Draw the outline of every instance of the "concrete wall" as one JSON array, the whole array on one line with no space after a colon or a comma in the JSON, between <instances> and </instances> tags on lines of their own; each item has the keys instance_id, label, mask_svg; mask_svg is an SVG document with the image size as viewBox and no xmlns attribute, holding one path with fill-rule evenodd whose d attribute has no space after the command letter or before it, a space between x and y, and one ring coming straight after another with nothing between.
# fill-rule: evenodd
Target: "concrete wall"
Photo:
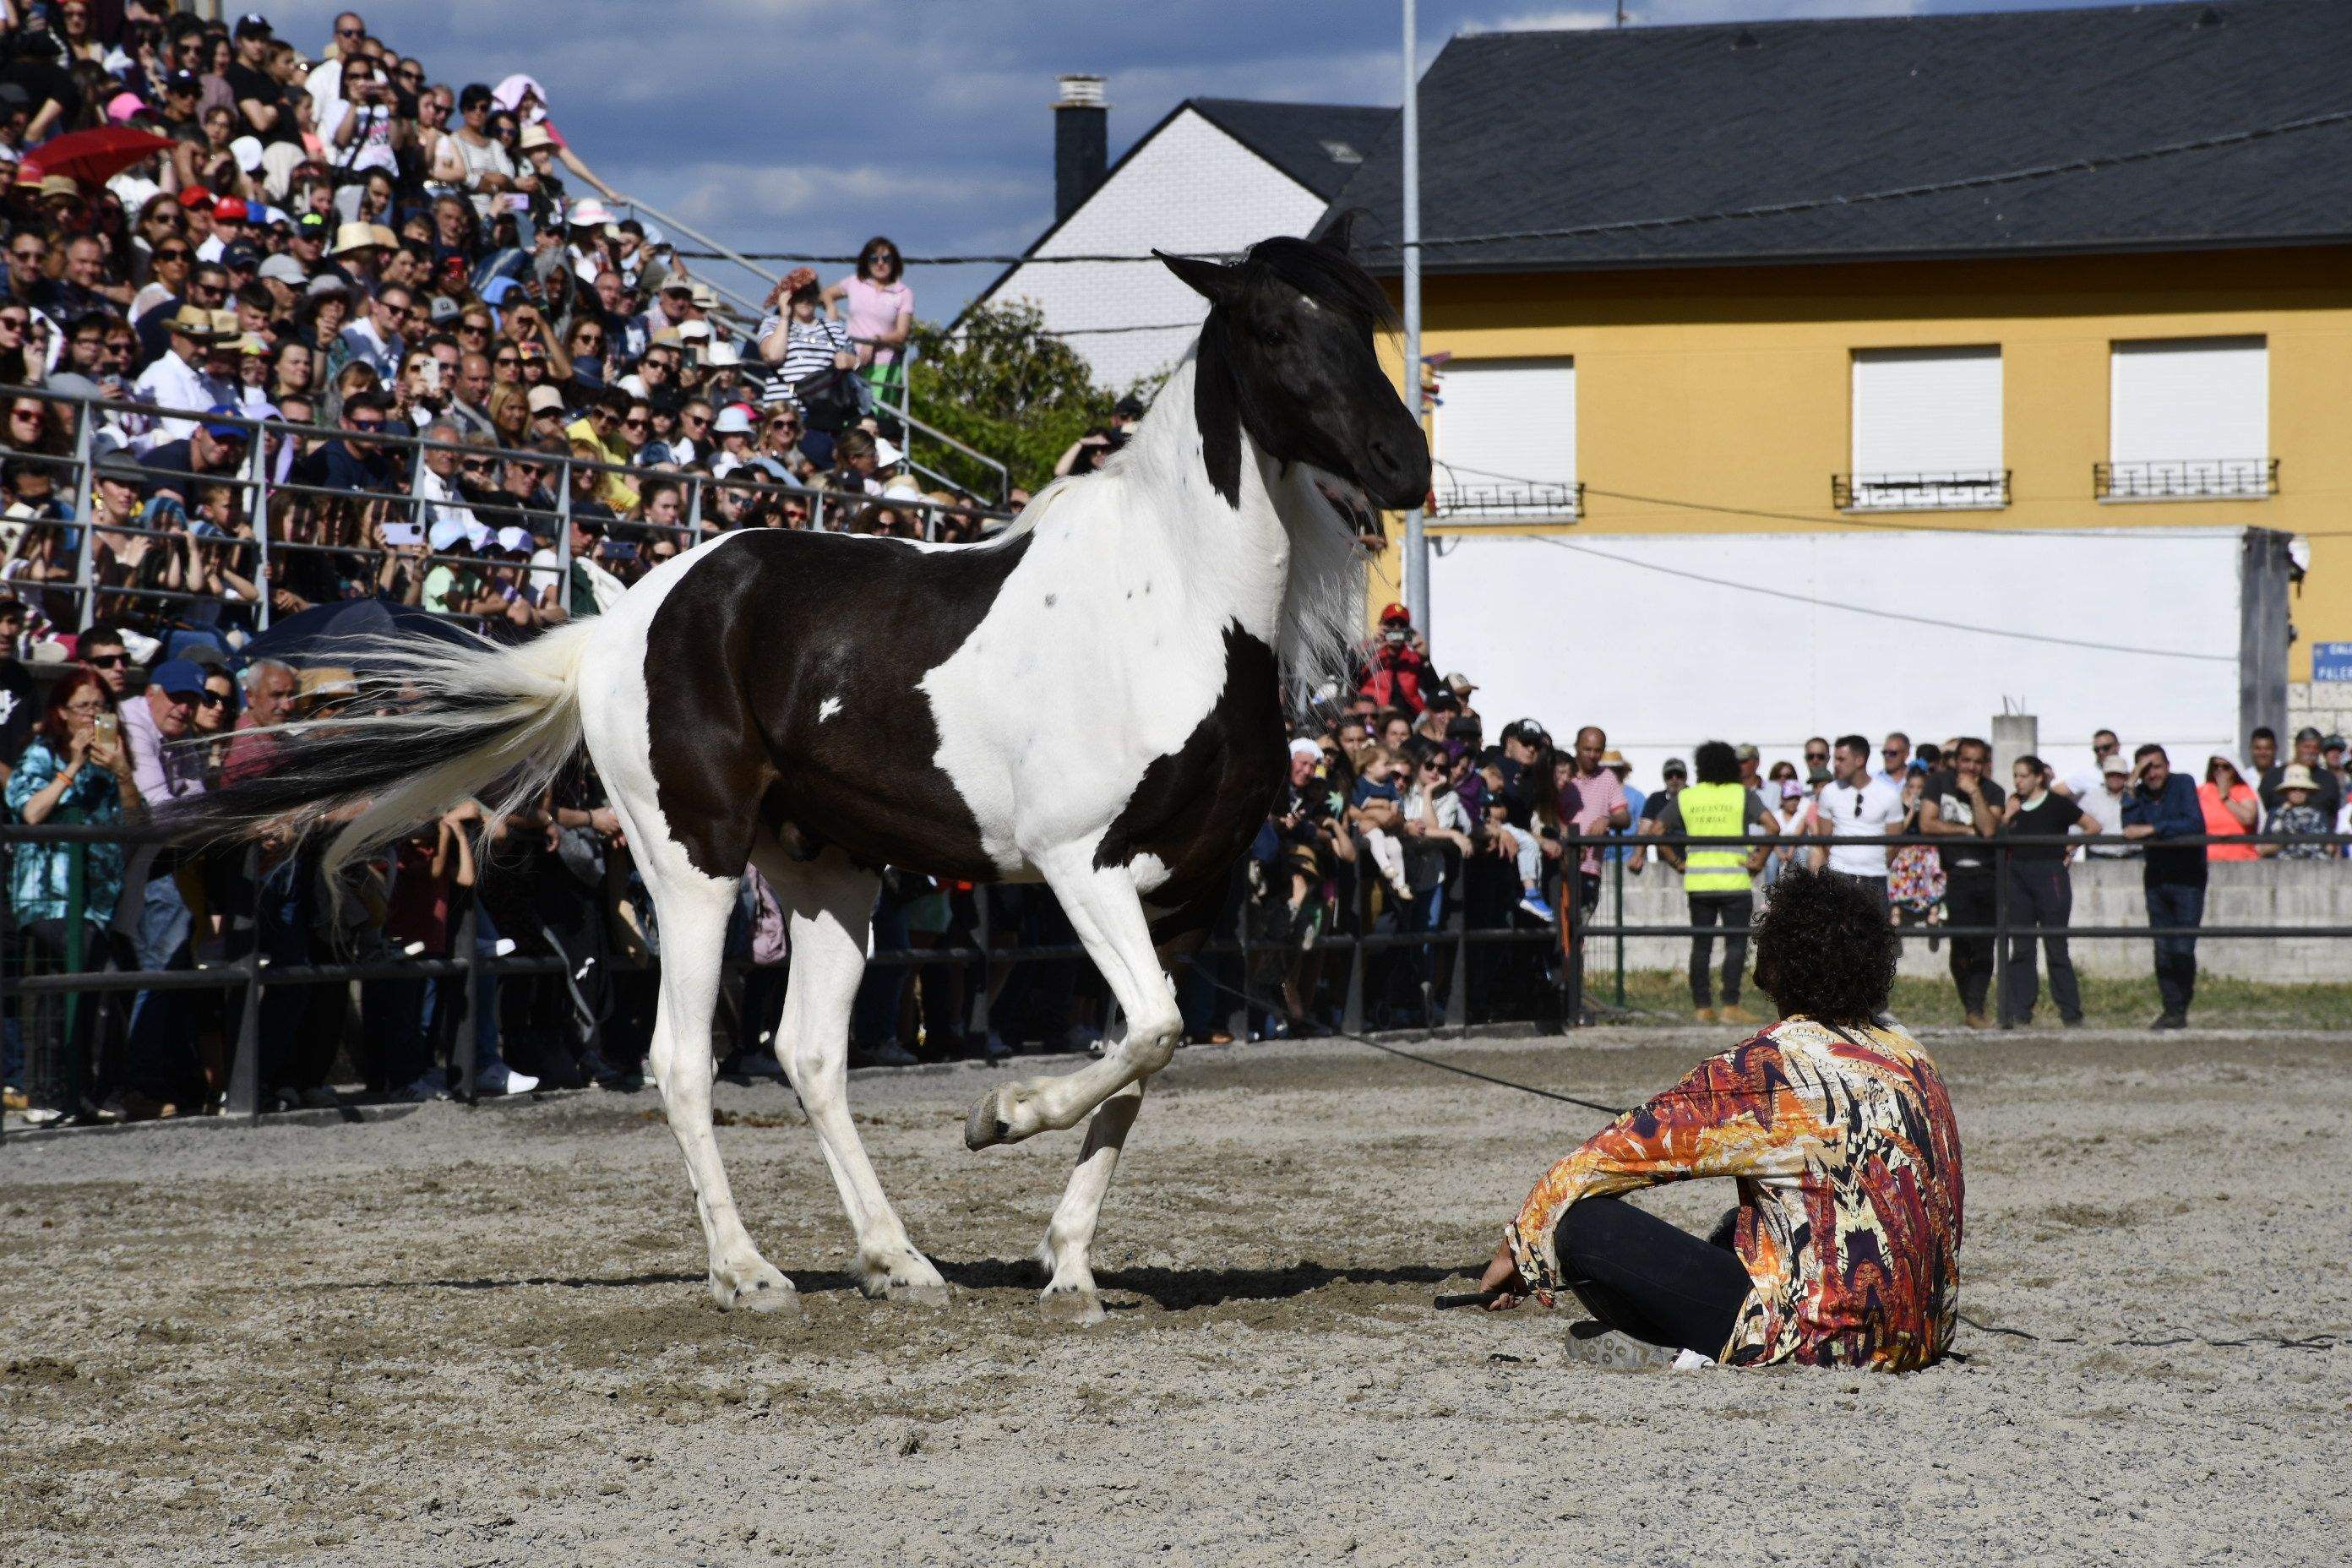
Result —
<instances>
[{"instance_id":1,"label":"concrete wall","mask_svg":"<svg viewBox=\"0 0 2352 1568\"><path fill-rule=\"evenodd\" d=\"M2352 927L2352 861L2273 861L2212 865L2206 915L2207 925ZM2231 941L2209 937L2199 942L2200 964L2206 973L2260 981L2352 983L2352 938ZM2145 927L2141 871L2136 861L2094 861L2073 866L2073 925ZM1679 874L1654 862L1642 874L1624 876L1624 920L1618 921L1612 877L1605 877L1598 922L1642 925L1689 924ZM2078 973L2087 975L2143 976L2150 973L2150 948L2145 941L2116 938L2075 940L2069 948ZM1682 971L1688 962L1688 938L1630 938L1625 943L1628 968ZM1906 941L1901 973L1924 977L1948 974L1948 947L1930 952L1924 939ZM1614 939L1596 936L1589 949L1588 973L1604 975L1614 963Z\"/></svg>"}]
</instances>

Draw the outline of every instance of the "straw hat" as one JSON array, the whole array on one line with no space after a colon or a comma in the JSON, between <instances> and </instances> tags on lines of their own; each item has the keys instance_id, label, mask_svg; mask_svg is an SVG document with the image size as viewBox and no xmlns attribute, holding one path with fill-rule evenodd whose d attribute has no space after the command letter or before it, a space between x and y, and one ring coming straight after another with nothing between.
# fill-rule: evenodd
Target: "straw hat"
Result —
<instances>
[{"instance_id":1,"label":"straw hat","mask_svg":"<svg viewBox=\"0 0 2352 1568\"><path fill-rule=\"evenodd\" d=\"M337 257L384 247L388 242L389 231L382 230L376 226L355 222L345 222L338 227L331 254Z\"/></svg>"},{"instance_id":2,"label":"straw hat","mask_svg":"<svg viewBox=\"0 0 2352 1568\"><path fill-rule=\"evenodd\" d=\"M555 140L542 124L535 122L522 129L519 140L520 150L527 153L540 147L551 147L556 145Z\"/></svg>"},{"instance_id":3,"label":"straw hat","mask_svg":"<svg viewBox=\"0 0 2352 1568\"><path fill-rule=\"evenodd\" d=\"M388 250L398 248L401 243L398 235L387 226L376 224L367 226L368 232L373 238L375 244Z\"/></svg>"},{"instance_id":4,"label":"straw hat","mask_svg":"<svg viewBox=\"0 0 2352 1568\"><path fill-rule=\"evenodd\" d=\"M2302 763L2293 763L2284 768L2278 786L2281 790L2300 789L2309 791L2317 789L2316 780L2310 768Z\"/></svg>"},{"instance_id":5,"label":"straw hat","mask_svg":"<svg viewBox=\"0 0 2352 1568\"><path fill-rule=\"evenodd\" d=\"M183 303L165 321L166 329L173 334L186 336L201 343L209 343L218 341L220 334L215 323L215 313L196 306Z\"/></svg>"}]
</instances>

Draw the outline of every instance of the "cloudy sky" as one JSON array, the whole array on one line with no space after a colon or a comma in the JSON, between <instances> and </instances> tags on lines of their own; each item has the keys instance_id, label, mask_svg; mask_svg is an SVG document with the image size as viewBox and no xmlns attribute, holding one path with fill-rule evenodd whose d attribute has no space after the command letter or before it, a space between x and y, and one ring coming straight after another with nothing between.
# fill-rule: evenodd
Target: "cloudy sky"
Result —
<instances>
[{"instance_id":1,"label":"cloudy sky","mask_svg":"<svg viewBox=\"0 0 2352 1568\"><path fill-rule=\"evenodd\" d=\"M1056 73L1086 70L1108 77L1113 158L1183 98L1202 95L1365 103L1399 102L1398 0L1154 0L1150 5L1062 0L374 0L356 7L376 33L455 85L525 70L545 85L558 126L611 184L741 249L842 252L883 231L914 255L1019 251L1052 218L1051 110ZM2039 7L2081 0L1626 0L1630 24ZM1423 66L1452 35L1468 30L1610 26L1615 0L1421 0ZM923 316L942 319L986 282L993 268L919 268L911 276ZM324 46L338 5L283 0L267 7L280 34L311 55Z\"/></svg>"}]
</instances>

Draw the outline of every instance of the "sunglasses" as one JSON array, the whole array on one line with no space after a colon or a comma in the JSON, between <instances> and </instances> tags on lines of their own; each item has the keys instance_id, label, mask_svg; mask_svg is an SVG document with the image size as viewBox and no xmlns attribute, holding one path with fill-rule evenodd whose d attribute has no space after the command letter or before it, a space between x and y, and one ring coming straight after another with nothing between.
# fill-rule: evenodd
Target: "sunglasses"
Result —
<instances>
[{"instance_id":1,"label":"sunglasses","mask_svg":"<svg viewBox=\"0 0 2352 1568\"><path fill-rule=\"evenodd\" d=\"M460 331L467 334L486 335L491 331L490 325L485 321L464 321L460 322Z\"/></svg>"},{"instance_id":2,"label":"sunglasses","mask_svg":"<svg viewBox=\"0 0 2352 1568\"><path fill-rule=\"evenodd\" d=\"M353 430L362 432L373 432L383 430L385 422L380 419L371 420L361 419L351 421L351 426Z\"/></svg>"},{"instance_id":3,"label":"sunglasses","mask_svg":"<svg viewBox=\"0 0 2352 1568\"><path fill-rule=\"evenodd\" d=\"M621 421L622 427L625 429L642 429L646 427L648 424L647 419L641 417L633 417Z\"/></svg>"},{"instance_id":4,"label":"sunglasses","mask_svg":"<svg viewBox=\"0 0 2352 1568\"><path fill-rule=\"evenodd\" d=\"M711 416L689 414L683 415L682 420L686 425L696 427L707 426L710 423Z\"/></svg>"},{"instance_id":5,"label":"sunglasses","mask_svg":"<svg viewBox=\"0 0 2352 1568\"><path fill-rule=\"evenodd\" d=\"M193 250L184 247L158 248L154 254L154 259L159 262L185 261L192 259Z\"/></svg>"},{"instance_id":6,"label":"sunglasses","mask_svg":"<svg viewBox=\"0 0 2352 1568\"><path fill-rule=\"evenodd\" d=\"M494 361L494 367L508 367L519 365L520 362L518 356L510 354L503 354L496 357Z\"/></svg>"},{"instance_id":7,"label":"sunglasses","mask_svg":"<svg viewBox=\"0 0 2352 1568\"><path fill-rule=\"evenodd\" d=\"M96 668L103 669L123 667L128 664L128 656L124 652L108 655L94 655L87 657L83 661Z\"/></svg>"},{"instance_id":8,"label":"sunglasses","mask_svg":"<svg viewBox=\"0 0 2352 1568\"><path fill-rule=\"evenodd\" d=\"M12 315L0 315L0 326L5 326L20 331L26 330L30 324L30 316Z\"/></svg>"},{"instance_id":9,"label":"sunglasses","mask_svg":"<svg viewBox=\"0 0 2352 1568\"><path fill-rule=\"evenodd\" d=\"M782 430L797 430L799 426L796 421L785 419L778 419L770 422L768 428Z\"/></svg>"},{"instance_id":10,"label":"sunglasses","mask_svg":"<svg viewBox=\"0 0 2352 1568\"><path fill-rule=\"evenodd\" d=\"M209 708L225 706L228 700L225 694L206 690L196 699L197 704L203 707Z\"/></svg>"}]
</instances>

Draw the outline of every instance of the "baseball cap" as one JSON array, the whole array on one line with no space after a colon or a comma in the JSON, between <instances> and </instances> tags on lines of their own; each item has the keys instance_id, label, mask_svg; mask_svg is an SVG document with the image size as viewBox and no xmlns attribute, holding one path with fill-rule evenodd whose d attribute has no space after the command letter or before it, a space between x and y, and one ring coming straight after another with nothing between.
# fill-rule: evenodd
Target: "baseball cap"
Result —
<instances>
[{"instance_id":1,"label":"baseball cap","mask_svg":"<svg viewBox=\"0 0 2352 1568\"><path fill-rule=\"evenodd\" d=\"M299 289L308 281L308 276L300 262L289 256L274 255L261 261L257 273L259 278L281 282Z\"/></svg>"},{"instance_id":2,"label":"baseball cap","mask_svg":"<svg viewBox=\"0 0 2352 1568\"><path fill-rule=\"evenodd\" d=\"M149 676L149 686L173 695L199 695L204 691L205 673L199 666L186 658L172 658L155 668Z\"/></svg>"},{"instance_id":3,"label":"baseball cap","mask_svg":"<svg viewBox=\"0 0 2352 1568\"><path fill-rule=\"evenodd\" d=\"M1759 759L1759 753L1755 744L1743 742L1738 744L1735 750L1736 759L1741 761L1755 761Z\"/></svg>"},{"instance_id":4,"label":"baseball cap","mask_svg":"<svg viewBox=\"0 0 2352 1568\"><path fill-rule=\"evenodd\" d=\"M225 268L252 270L258 267L260 260L259 252L250 245L240 243L226 247L222 253L221 263Z\"/></svg>"},{"instance_id":5,"label":"baseball cap","mask_svg":"<svg viewBox=\"0 0 2352 1568\"><path fill-rule=\"evenodd\" d=\"M105 104L106 118L111 122L117 124L125 123L137 115L147 112L149 106L134 93L125 90L115 93Z\"/></svg>"},{"instance_id":6,"label":"baseball cap","mask_svg":"<svg viewBox=\"0 0 2352 1568\"><path fill-rule=\"evenodd\" d=\"M2330 734L2322 741L2322 751L2339 751L2347 749L2347 738L2340 734Z\"/></svg>"},{"instance_id":7,"label":"baseball cap","mask_svg":"<svg viewBox=\"0 0 2352 1568\"><path fill-rule=\"evenodd\" d=\"M1410 623L1411 617L1406 606L1400 603L1391 602L1383 607L1379 619L1384 623L1394 620L1402 620Z\"/></svg>"},{"instance_id":8,"label":"baseball cap","mask_svg":"<svg viewBox=\"0 0 2352 1568\"><path fill-rule=\"evenodd\" d=\"M1312 739L1296 738L1289 744L1289 753L1294 757L1304 757L1319 761L1322 755L1321 748Z\"/></svg>"},{"instance_id":9,"label":"baseball cap","mask_svg":"<svg viewBox=\"0 0 2352 1568\"><path fill-rule=\"evenodd\" d=\"M1465 698L1480 688L1465 673L1457 671L1445 677L1444 684L1459 698Z\"/></svg>"},{"instance_id":10,"label":"baseball cap","mask_svg":"<svg viewBox=\"0 0 2352 1568\"><path fill-rule=\"evenodd\" d=\"M2128 777L2131 773L2131 764L2119 753L2112 753L2104 759L2102 765L2102 773Z\"/></svg>"},{"instance_id":11,"label":"baseball cap","mask_svg":"<svg viewBox=\"0 0 2352 1568\"><path fill-rule=\"evenodd\" d=\"M1501 739L1517 740L1525 744L1536 744L1549 739L1548 734L1538 722L1530 718L1521 718L1507 725L1501 733Z\"/></svg>"},{"instance_id":12,"label":"baseball cap","mask_svg":"<svg viewBox=\"0 0 2352 1568\"><path fill-rule=\"evenodd\" d=\"M428 547L433 553L451 553L459 543L471 544L469 531L464 520L457 518L444 518L432 525L428 532Z\"/></svg>"},{"instance_id":13,"label":"baseball cap","mask_svg":"<svg viewBox=\"0 0 2352 1568\"><path fill-rule=\"evenodd\" d=\"M171 71L163 79L164 91L171 93L194 93L201 90L201 82L196 73L184 68Z\"/></svg>"},{"instance_id":14,"label":"baseball cap","mask_svg":"<svg viewBox=\"0 0 2352 1568\"><path fill-rule=\"evenodd\" d=\"M293 226L299 237L324 240L328 236L330 226L326 215L314 211L303 212L293 220Z\"/></svg>"},{"instance_id":15,"label":"baseball cap","mask_svg":"<svg viewBox=\"0 0 2352 1568\"><path fill-rule=\"evenodd\" d=\"M274 28L266 16L258 12L242 14L237 19L234 27L234 37L240 37L257 36L274 37Z\"/></svg>"},{"instance_id":16,"label":"baseball cap","mask_svg":"<svg viewBox=\"0 0 2352 1568\"><path fill-rule=\"evenodd\" d=\"M259 138L245 134L231 142L229 149L241 171L249 174L261 168L265 149Z\"/></svg>"},{"instance_id":17,"label":"baseball cap","mask_svg":"<svg viewBox=\"0 0 2352 1568\"><path fill-rule=\"evenodd\" d=\"M1688 766L1682 758L1670 758L1664 764L1661 771L1664 777L1688 777Z\"/></svg>"},{"instance_id":18,"label":"baseball cap","mask_svg":"<svg viewBox=\"0 0 2352 1568\"><path fill-rule=\"evenodd\" d=\"M877 437L875 443L876 460L877 468L888 468L905 461L903 452L887 438Z\"/></svg>"},{"instance_id":19,"label":"baseball cap","mask_svg":"<svg viewBox=\"0 0 2352 1568\"><path fill-rule=\"evenodd\" d=\"M542 384L530 389L528 398L528 409L533 415L550 411L562 412L565 405L564 395L555 386Z\"/></svg>"},{"instance_id":20,"label":"baseball cap","mask_svg":"<svg viewBox=\"0 0 2352 1568\"><path fill-rule=\"evenodd\" d=\"M191 185L183 189L178 197L179 204L184 208L192 209L211 205L216 198L202 185Z\"/></svg>"},{"instance_id":21,"label":"baseball cap","mask_svg":"<svg viewBox=\"0 0 2352 1568\"><path fill-rule=\"evenodd\" d=\"M216 439L249 442L250 433L242 426L216 420L205 423L205 432ZM215 416L236 416L241 411L231 405L215 405L209 412Z\"/></svg>"},{"instance_id":22,"label":"baseball cap","mask_svg":"<svg viewBox=\"0 0 2352 1568\"><path fill-rule=\"evenodd\" d=\"M243 199L232 196L224 196L216 199L214 207L214 215L216 220L245 222L250 216L247 205Z\"/></svg>"},{"instance_id":23,"label":"baseball cap","mask_svg":"<svg viewBox=\"0 0 2352 1568\"><path fill-rule=\"evenodd\" d=\"M530 531L522 527L510 525L498 529L495 537L498 548L504 552L528 557L532 552L535 542Z\"/></svg>"},{"instance_id":24,"label":"baseball cap","mask_svg":"<svg viewBox=\"0 0 2352 1568\"><path fill-rule=\"evenodd\" d=\"M456 319L461 312L461 308L457 300L446 295L437 295L433 298L429 309L429 320L436 323Z\"/></svg>"}]
</instances>

